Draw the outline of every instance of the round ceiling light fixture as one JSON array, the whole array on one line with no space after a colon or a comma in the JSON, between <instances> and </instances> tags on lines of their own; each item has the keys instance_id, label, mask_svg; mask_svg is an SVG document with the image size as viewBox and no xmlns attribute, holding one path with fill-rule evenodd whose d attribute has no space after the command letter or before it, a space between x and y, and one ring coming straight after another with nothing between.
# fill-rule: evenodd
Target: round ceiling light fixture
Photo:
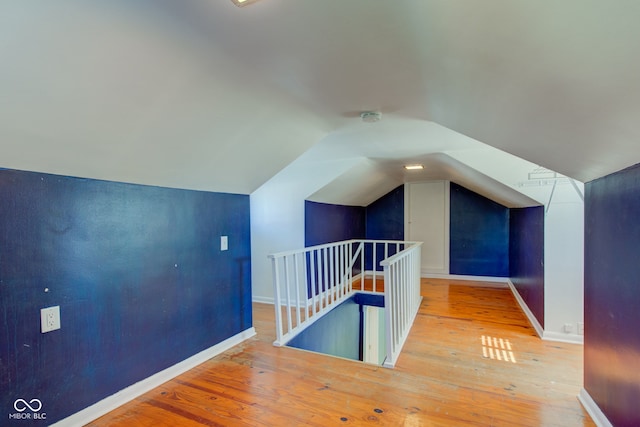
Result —
<instances>
[{"instance_id":1,"label":"round ceiling light fixture","mask_svg":"<svg viewBox=\"0 0 640 427\"><path fill-rule=\"evenodd\" d=\"M382 116L380 112L372 111L365 111L360 114L360 116L363 122L370 123L374 123L380 121Z\"/></svg>"}]
</instances>

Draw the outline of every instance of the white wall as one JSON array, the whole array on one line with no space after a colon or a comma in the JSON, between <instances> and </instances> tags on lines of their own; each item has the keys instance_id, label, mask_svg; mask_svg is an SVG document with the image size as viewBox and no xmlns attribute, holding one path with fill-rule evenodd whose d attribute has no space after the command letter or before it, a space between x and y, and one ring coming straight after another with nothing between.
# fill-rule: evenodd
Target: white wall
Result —
<instances>
[{"instance_id":1,"label":"white wall","mask_svg":"<svg viewBox=\"0 0 640 427\"><path fill-rule=\"evenodd\" d=\"M304 247L304 199L294 192L289 192L283 184L275 184L271 183L261 187L250 195L252 279L252 295L254 301L263 302L272 302L273 295L272 284L272 272L270 263L267 257L272 253L292 249Z\"/></svg>"},{"instance_id":2,"label":"white wall","mask_svg":"<svg viewBox=\"0 0 640 427\"><path fill-rule=\"evenodd\" d=\"M328 151L318 144L302 155L299 159L288 166L250 195L252 279L252 292L253 300L259 302L273 302L272 269L268 255L277 252L304 248L304 209L305 199L339 175L367 160L357 156L341 155L335 151Z\"/></svg>"},{"instance_id":3,"label":"white wall","mask_svg":"<svg viewBox=\"0 0 640 427\"><path fill-rule=\"evenodd\" d=\"M569 182L562 182L557 185L551 197L552 186L540 187L537 192L544 193L551 199L545 206L545 243L544 247L545 277L545 304L544 337L550 339L556 339L574 341L581 341L582 337L578 336L578 323L583 323L584 311L583 303L584 263L584 206L583 201L574 187ZM564 331L565 324L570 325L571 331ZM582 192L582 185L578 183L580 192Z\"/></svg>"}]
</instances>

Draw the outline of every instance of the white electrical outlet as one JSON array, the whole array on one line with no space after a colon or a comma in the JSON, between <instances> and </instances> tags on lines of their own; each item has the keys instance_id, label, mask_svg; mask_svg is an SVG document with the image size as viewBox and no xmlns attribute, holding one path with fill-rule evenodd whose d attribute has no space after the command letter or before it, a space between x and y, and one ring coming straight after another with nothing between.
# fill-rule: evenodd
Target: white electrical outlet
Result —
<instances>
[{"instance_id":1,"label":"white electrical outlet","mask_svg":"<svg viewBox=\"0 0 640 427\"><path fill-rule=\"evenodd\" d=\"M584 335L584 322L578 322L577 325L577 331L578 335Z\"/></svg>"},{"instance_id":2,"label":"white electrical outlet","mask_svg":"<svg viewBox=\"0 0 640 427\"><path fill-rule=\"evenodd\" d=\"M220 239L220 249L221 251L225 251L228 250L228 236L221 236Z\"/></svg>"},{"instance_id":3,"label":"white electrical outlet","mask_svg":"<svg viewBox=\"0 0 640 427\"><path fill-rule=\"evenodd\" d=\"M61 328L60 313L60 306L54 306L50 307L41 309L41 332L44 333L59 329Z\"/></svg>"}]
</instances>

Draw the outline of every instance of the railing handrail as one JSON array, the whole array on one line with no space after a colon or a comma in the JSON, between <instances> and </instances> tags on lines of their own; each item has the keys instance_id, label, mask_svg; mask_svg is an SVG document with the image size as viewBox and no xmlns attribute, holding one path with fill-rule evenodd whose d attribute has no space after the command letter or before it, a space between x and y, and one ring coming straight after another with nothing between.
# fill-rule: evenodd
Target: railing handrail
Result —
<instances>
[{"instance_id":1,"label":"railing handrail","mask_svg":"<svg viewBox=\"0 0 640 427\"><path fill-rule=\"evenodd\" d=\"M399 259L404 257L409 256L409 250L417 246L421 246L424 242L401 242L407 245L403 250L381 261L380 260L380 265L384 267L388 266L394 263Z\"/></svg>"},{"instance_id":2,"label":"railing handrail","mask_svg":"<svg viewBox=\"0 0 640 427\"><path fill-rule=\"evenodd\" d=\"M344 244L353 243L377 243L406 244L411 245L419 243L421 244L422 242L411 241L397 240L386 240L380 239L376 240L368 239L351 239L347 240L311 246L295 250L283 251L267 255L269 259L277 258L281 257L314 250L322 249Z\"/></svg>"}]
</instances>

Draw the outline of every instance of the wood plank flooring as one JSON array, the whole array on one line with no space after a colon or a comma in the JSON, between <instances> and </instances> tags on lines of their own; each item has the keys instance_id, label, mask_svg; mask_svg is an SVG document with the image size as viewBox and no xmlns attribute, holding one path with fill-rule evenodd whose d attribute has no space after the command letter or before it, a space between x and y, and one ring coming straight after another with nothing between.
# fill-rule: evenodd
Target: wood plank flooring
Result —
<instances>
[{"instance_id":1,"label":"wood plank flooring","mask_svg":"<svg viewBox=\"0 0 640 427\"><path fill-rule=\"evenodd\" d=\"M423 302L395 370L294 349L272 347L275 338L273 306L254 303L254 324L257 336L191 370L93 422L91 426L347 426L371 425L392 426L595 426L576 398L582 383L582 346L540 340L528 323L508 288L469 286L469 282L422 279Z\"/></svg>"}]
</instances>

